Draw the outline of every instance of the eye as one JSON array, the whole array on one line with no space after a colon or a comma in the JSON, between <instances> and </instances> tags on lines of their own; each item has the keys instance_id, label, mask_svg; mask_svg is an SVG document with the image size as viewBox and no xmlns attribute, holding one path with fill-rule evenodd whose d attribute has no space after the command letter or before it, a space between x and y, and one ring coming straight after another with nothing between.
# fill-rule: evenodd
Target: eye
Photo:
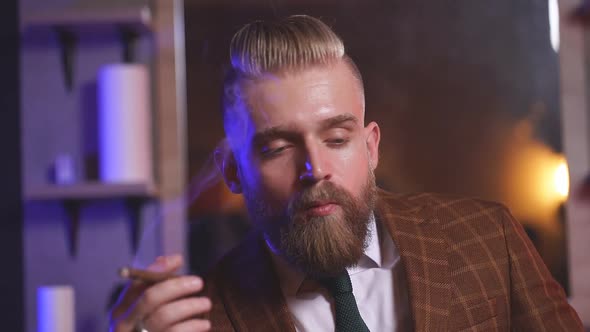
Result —
<instances>
[{"instance_id":1,"label":"eye","mask_svg":"<svg viewBox=\"0 0 590 332\"><path fill-rule=\"evenodd\" d=\"M273 144L266 146L261 149L261 153L262 157L266 158L270 158L275 157L281 154L291 147L293 145L286 144L278 146L276 145L271 145Z\"/></svg>"},{"instance_id":2,"label":"eye","mask_svg":"<svg viewBox=\"0 0 590 332\"><path fill-rule=\"evenodd\" d=\"M324 135L325 135L324 143L328 146L334 148L338 148L346 146L350 142L351 138L351 130L347 128L338 127L334 127L326 131Z\"/></svg>"},{"instance_id":3,"label":"eye","mask_svg":"<svg viewBox=\"0 0 590 332\"><path fill-rule=\"evenodd\" d=\"M336 147L341 147L346 145L350 140L349 138L331 138L326 141L326 142L329 146Z\"/></svg>"}]
</instances>

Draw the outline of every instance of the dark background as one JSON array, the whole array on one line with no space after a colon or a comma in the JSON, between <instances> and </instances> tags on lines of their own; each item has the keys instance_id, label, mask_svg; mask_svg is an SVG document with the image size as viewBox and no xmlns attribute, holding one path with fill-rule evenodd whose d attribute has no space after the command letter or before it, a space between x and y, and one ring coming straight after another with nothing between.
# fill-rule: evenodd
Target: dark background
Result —
<instances>
[{"instance_id":1,"label":"dark background","mask_svg":"<svg viewBox=\"0 0 590 332\"><path fill-rule=\"evenodd\" d=\"M353 0L309 2L291 1L250 1L242 5L224 1L215 2L187 0L185 7L189 151L189 171L195 188L209 187L193 204L190 211L193 233L191 253L206 251L193 259L196 265L209 266L207 255L217 257L231 247L248 226L239 199L230 194L218 180L210 158L212 150L224 136L220 112L220 92L231 36L242 25L255 19L270 19L295 14L309 14L323 19L343 38L348 54L355 60L365 80L367 121L375 120L380 124L382 134L377 180L380 186L394 192L429 191L480 197L505 203L525 225L546 261L563 284L567 286L563 223L560 219L558 202L544 202L538 196L536 165L554 158L561 152L559 109L558 56L550 44L547 2L501 0L490 2L462 0L424 1L380 0L358 1Z\"/></svg>"},{"instance_id":2,"label":"dark background","mask_svg":"<svg viewBox=\"0 0 590 332\"><path fill-rule=\"evenodd\" d=\"M23 225L21 195L21 165L20 122L19 47L18 1L7 0L0 3L0 38L3 42L3 49L0 53L0 99L0 150L3 156L0 168L1 177L0 194L0 214L2 218L0 225L0 252L3 253L0 283L0 312L2 312L2 330L9 331L24 331L24 285L23 262Z\"/></svg>"}]
</instances>

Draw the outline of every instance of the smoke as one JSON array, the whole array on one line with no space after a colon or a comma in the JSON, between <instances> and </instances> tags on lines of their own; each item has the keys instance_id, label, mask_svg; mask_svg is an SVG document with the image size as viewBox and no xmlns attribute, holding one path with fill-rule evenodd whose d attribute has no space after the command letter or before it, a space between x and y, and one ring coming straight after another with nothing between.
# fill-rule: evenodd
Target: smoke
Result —
<instances>
[{"instance_id":1,"label":"smoke","mask_svg":"<svg viewBox=\"0 0 590 332\"><path fill-rule=\"evenodd\" d=\"M138 249L133 260L133 266L144 268L153 261L154 242L157 243L159 238L158 234L161 230L161 225L163 221L169 218L177 218L174 216L184 214L201 202L196 208L200 210L214 211L221 213L241 209L242 203L240 196L231 194L226 190L222 180L222 176L215 163L214 151L228 152L226 140L221 140L208 156L198 171L188 182L185 192L177 197L160 203L154 211L147 211L144 215L143 228L140 230L141 234ZM213 202L209 199L213 196ZM204 206L208 207L205 209L201 208Z\"/></svg>"}]
</instances>

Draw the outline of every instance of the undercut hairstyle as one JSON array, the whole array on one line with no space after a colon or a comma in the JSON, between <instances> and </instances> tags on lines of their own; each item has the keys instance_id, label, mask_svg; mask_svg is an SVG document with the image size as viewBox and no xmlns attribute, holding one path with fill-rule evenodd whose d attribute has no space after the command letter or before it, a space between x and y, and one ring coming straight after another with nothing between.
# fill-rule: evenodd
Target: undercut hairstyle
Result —
<instances>
[{"instance_id":1,"label":"undercut hairstyle","mask_svg":"<svg viewBox=\"0 0 590 332\"><path fill-rule=\"evenodd\" d=\"M344 60L359 84L360 93L364 103L364 94L361 74L352 60L346 55L343 42L333 30L320 20L306 15L295 15L276 21L255 21L244 26L233 36L230 46L230 52L231 66L225 76L222 95L222 106L224 126L227 138L230 134L241 127L240 115L237 109L246 106L242 90L243 83L260 79L269 74L276 74L295 72L315 66L328 65ZM235 143L230 140L230 146L235 151Z\"/></svg>"}]
</instances>

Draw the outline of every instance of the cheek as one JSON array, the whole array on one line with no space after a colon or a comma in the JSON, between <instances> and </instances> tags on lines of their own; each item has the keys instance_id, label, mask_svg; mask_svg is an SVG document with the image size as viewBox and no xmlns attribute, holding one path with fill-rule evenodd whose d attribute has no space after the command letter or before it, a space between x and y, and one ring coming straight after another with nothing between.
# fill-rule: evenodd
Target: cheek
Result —
<instances>
[{"instance_id":1,"label":"cheek","mask_svg":"<svg viewBox=\"0 0 590 332\"><path fill-rule=\"evenodd\" d=\"M366 183L369 170L369 165L367 151L365 145L358 144L355 148L342 154L339 159L338 164L334 166L337 171L336 172L340 177L344 187L357 196L365 184Z\"/></svg>"},{"instance_id":2,"label":"cheek","mask_svg":"<svg viewBox=\"0 0 590 332\"><path fill-rule=\"evenodd\" d=\"M248 156L243 155L240 161L239 170L239 174L244 194L252 197L256 196L257 197L263 193L261 183L264 182L260 172L255 162Z\"/></svg>"},{"instance_id":3,"label":"cheek","mask_svg":"<svg viewBox=\"0 0 590 332\"><path fill-rule=\"evenodd\" d=\"M287 162L261 163L252 160L247 163L249 165L247 169L243 174L244 180L247 181L249 187L255 191L259 196L263 196L268 201L276 201L280 202L288 200L293 189L295 178L295 169L292 163Z\"/></svg>"},{"instance_id":4,"label":"cheek","mask_svg":"<svg viewBox=\"0 0 590 332\"><path fill-rule=\"evenodd\" d=\"M288 198L292 192L296 182L296 168L292 162L288 162L284 162L270 163L262 166L260 170L261 178L261 185L265 187L268 192L276 199L283 200Z\"/></svg>"}]
</instances>

